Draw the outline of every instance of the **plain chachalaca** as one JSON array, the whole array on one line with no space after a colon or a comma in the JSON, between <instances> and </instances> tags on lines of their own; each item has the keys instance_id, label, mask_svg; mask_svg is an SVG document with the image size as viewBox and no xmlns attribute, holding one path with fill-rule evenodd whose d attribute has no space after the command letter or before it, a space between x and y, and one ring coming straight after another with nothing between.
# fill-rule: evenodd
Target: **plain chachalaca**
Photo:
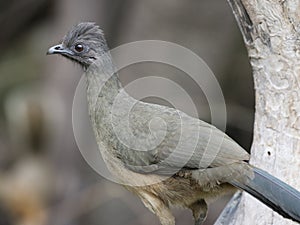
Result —
<instances>
[{"instance_id":1,"label":"plain chachalaca","mask_svg":"<svg viewBox=\"0 0 300 225\"><path fill-rule=\"evenodd\" d=\"M284 217L295 221L300 222L300 193L296 190L268 173L249 164L249 154L234 141L221 131L209 124L175 109L160 105L147 103L136 100L124 91L114 67L102 30L96 24L87 22L76 25L65 36L61 44L52 47L48 50L48 54L59 54L80 64L84 69L87 82L87 94L90 120L102 155L109 170L126 188L140 197L145 206L158 216L162 225L175 225L175 220L168 206L173 205L189 208L192 210L196 225L200 225L205 220L207 212L207 203L210 199L237 189L238 188L246 191Z\"/></svg>"}]
</instances>

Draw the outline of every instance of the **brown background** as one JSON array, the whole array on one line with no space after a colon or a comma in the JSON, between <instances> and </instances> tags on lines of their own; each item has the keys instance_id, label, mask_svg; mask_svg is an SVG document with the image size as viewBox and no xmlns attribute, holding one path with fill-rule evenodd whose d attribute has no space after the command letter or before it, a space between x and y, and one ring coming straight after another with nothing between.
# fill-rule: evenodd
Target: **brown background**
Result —
<instances>
[{"instance_id":1,"label":"brown background","mask_svg":"<svg viewBox=\"0 0 300 225\"><path fill-rule=\"evenodd\" d=\"M182 0L88 0L84 1L74 0L16 0L0 2L0 45L1 49L0 62L0 225L42 225L46 224L57 225L156 225L158 221L142 204L137 198L119 186L104 179L94 172L83 159L78 150L73 136L71 110L74 91L82 73L81 69L61 57L46 57L45 53L50 46L58 43L71 26L82 21L95 21L104 29L110 48L132 41L151 39L174 42L192 50L205 60L216 76L222 88L226 101L228 117L227 133L247 149L251 148L254 102L252 79L245 48L230 8L225 0ZM170 67L146 63L132 66L121 72L121 79L125 84L144 76L155 75L173 79L186 89L196 104L201 119L210 121L207 103L199 87L184 74ZM211 205L206 224L213 224L228 197ZM177 223L183 225L193 224L190 211L175 209ZM184 111L188 113L190 109L180 97L176 96ZM169 103L153 98L145 100ZM175 93L170 90L164 90L169 93Z\"/></svg>"}]
</instances>

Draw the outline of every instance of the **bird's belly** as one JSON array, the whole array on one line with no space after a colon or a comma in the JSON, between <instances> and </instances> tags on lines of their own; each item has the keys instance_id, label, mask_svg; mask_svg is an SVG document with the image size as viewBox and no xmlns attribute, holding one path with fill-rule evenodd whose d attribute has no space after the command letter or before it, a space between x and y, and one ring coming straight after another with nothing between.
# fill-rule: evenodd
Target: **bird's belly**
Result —
<instances>
[{"instance_id":1,"label":"bird's belly","mask_svg":"<svg viewBox=\"0 0 300 225\"><path fill-rule=\"evenodd\" d=\"M129 190L137 194L144 193L150 194L157 197L162 200L165 204L170 205L182 207L188 207L195 202L203 198L206 202L210 202L221 195L232 193L236 192L236 188L231 185L227 183L222 184L209 188L204 188L189 179L174 176L164 180L162 182L150 185L138 187L130 186L124 186ZM147 175L141 175L144 176L149 176Z\"/></svg>"},{"instance_id":2,"label":"bird's belly","mask_svg":"<svg viewBox=\"0 0 300 225\"><path fill-rule=\"evenodd\" d=\"M134 172L125 167L122 161L116 157L112 155L110 151L105 152L101 152L107 167L116 181L123 185L128 190L140 196L144 193L146 193L159 198L168 205L173 205L183 207L187 207L199 199L205 199L206 201L210 201L220 195L236 191L236 190L232 185L225 183L211 187L207 186L202 186L189 177L182 177L175 175L170 177L157 175L158 174L142 174Z\"/></svg>"}]
</instances>

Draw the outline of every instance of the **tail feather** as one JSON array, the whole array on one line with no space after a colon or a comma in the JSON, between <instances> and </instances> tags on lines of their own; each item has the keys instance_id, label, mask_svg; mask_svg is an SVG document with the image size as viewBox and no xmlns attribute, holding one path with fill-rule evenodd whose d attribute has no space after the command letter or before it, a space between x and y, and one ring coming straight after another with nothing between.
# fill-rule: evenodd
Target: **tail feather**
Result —
<instances>
[{"instance_id":1,"label":"tail feather","mask_svg":"<svg viewBox=\"0 0 300 225\"><path fill-rule=\"evenodd\" d=\"M253 168L254 178L247 181L248 182L243 182L236 180L229 183L239 188L244 190L277 212L284 217L300 223L300 192L283 182L266 172L262 170L257 168Z\"/></svg>"}]
</instances>

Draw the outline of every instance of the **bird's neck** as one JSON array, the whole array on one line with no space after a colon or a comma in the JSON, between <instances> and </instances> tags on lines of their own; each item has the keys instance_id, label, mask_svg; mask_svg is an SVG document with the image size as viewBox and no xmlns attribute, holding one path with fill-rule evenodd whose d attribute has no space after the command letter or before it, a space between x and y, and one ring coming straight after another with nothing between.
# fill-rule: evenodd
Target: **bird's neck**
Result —
<instances>
[{"instance_id":1,"label":"bird's neck","mask_svg":"<svg viewBox=\"0 0 300 225\"><path fill-rule=\"evenodd\" d=\"M87 98L88 102L89 112L90 119L93 125L101 126L106 127L105 123L109 123L108 120L109 116L111 113L114 101L120 92L123 89L120 82L110 57L104 57L100 61L92 65L88 68L86 72L87 90Z\"/></svg>"},{"instance_id":2,"label":"bird's neck","mask_svg":"<svg viewBox=\"0 0 300 225\"><path fill-rule=\"evenodd\" d=\"M122 88L121 84L118 77L118 74L114 72L112 66L108 66L112 68L110 68L109 69L107 65L105 65L106 68L99 67L97 68L89 68L86 73L87 87L87 92L88 102L90 106L94 106L99 103L104 101L111 102L119 92Z\"/></svg>"}]
</instances>

